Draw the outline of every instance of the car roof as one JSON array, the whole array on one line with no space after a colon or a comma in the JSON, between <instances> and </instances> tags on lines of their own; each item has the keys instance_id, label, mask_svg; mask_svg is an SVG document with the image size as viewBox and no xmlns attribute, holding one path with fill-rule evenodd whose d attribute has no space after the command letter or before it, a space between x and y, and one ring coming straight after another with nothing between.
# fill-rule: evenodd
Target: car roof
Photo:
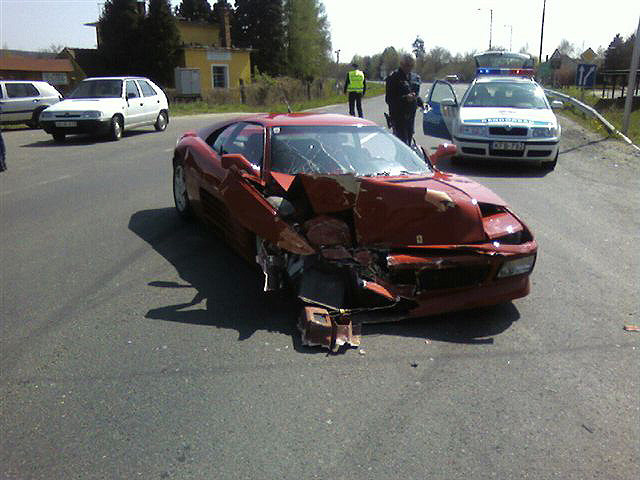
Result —
<instances>
[{"instance_id":1,"label":"car roof","mask_svg":"<svg viewBox=\"0 0 640 480\"><path fill-rule=\"evenodd\" d=\"M144 80L149 80L149 79L145 77L135 76L113 76L109 77L91 77L83 79L83 81L102 80L139 80L137 79Z\"/></svg>"},{"instance_id":2,"label":"car roof","mask_svg":"<svg viewBox=\"0 0 640 480\"><path fill-rule=\"evenodd\" d=\"M526 77L514 76L480 76L475 79L473 83L510 83L533 84L538 84L530 78Z\"/></svg>"}]
</instances>

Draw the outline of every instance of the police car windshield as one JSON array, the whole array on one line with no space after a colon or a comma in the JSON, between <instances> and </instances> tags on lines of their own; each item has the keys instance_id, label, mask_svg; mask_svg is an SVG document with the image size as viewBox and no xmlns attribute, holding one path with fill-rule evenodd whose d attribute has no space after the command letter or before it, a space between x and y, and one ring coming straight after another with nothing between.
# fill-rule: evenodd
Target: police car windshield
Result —
<instances>
[{"instance_id":1,"label":"police car windshield","mask_svg":"<svg viewBox=\"0 0 640 480\"><path fill-rule=\"evenodd\" d=\"M122 80L116 79L103 79L101 80L92 80L82 81L78 86L67 98L79 99L90 98L120 98L122 95Z\"/></svg>"},{"instance_id":2,"label":"police car windshield","mask_svg":"<svg viewBox=\"0 0 640 480\"><path fill-rule=\"evenodd\" d=\"M463 102L463 107L490 107L511 108L534 109L545 109L549 108L543 90L536 85L532 84L511 84L507 82L481 82L473 85L467 94Z\"/></svg>"},{"instance_id":3,"label":"police car windshield","mask_svg":"<svg viewBox=\"0 0 640 480\"><path fill-rule=\"evenodd\" d=\"M432 173L422 156L382 128L375 126L288 126L271 128L271 171L289 174L305 173L314 174L345 174L350 173L360 176L390 176Z\"/></svg>"}]
</instances>

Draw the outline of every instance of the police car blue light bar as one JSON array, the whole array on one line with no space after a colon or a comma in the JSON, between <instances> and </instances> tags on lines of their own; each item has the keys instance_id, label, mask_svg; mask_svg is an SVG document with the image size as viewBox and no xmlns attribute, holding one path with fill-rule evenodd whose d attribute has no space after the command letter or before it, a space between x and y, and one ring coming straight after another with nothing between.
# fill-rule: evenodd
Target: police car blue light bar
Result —
<instances>
[{"instance_id":1,"label":"police car blue light bar","mask_svg":"<svg viewBox=\"0 0 640 480\"><path fill-rule=\"evenodd\" d=\"M515 68L517 69L505 68L482 67L477 69L476 75L486 75L517 76L521 76L532 77L534 74L534 69L530 68Z\"/></svg>"}]
</instances>

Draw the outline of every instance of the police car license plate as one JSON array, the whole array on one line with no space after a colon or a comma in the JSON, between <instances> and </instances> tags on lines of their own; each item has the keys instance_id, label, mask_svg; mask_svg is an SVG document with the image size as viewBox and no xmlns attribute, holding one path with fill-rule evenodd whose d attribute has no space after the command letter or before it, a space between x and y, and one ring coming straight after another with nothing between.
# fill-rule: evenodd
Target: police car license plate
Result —
<instances>
[{"instance_id":1,"label":"police car license plate","mask_svg":"<svg viewBox=\"0 0 640 480\"><path fill-rule=\"evenodd\" d=\"M75 127L77 126L77 122L71 121L57 121L59 122L55 122L55 126L58 127Z\"/></svg>"},{"instance_id":2,"label":"police car license plate","mask_svg":"<svg viewBox=\"0 0 640 480\"><path fill-rule=\"evenodd\" d=\"M498 142L493 142L492 147L493 150L524 150L525 147L523 142L510 142L496 141Z\"/></svg>"}]
</instances>

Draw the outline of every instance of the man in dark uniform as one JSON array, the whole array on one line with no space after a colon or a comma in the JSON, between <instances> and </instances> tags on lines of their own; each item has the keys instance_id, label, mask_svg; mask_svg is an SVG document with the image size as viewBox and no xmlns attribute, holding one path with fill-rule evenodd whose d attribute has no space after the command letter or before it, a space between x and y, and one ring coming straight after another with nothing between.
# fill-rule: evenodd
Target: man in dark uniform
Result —
<instances>
[{"instance_id":1,"label":"man in dark uniform","mask_svg":"<svg viewBox=\"0 0 640 480\"><path fill-rule=\"evenodd\" d=\"M389 107L389 114L394 134L400 139L408 145L411 145L414 131L414 124L416 108L420 100L414 86L412 89L412 81L411 73L415 65L415 58L410 54L406 54L401 57L400 67L388 76L386 80L386 91L385 100Z\"/></svg>"},{"instance_id":2,"label":"man in dark uniform","mask_svg":"<svg viewBox=\"0 0 640 480\"><path fill-rule=\"evenodd\" d=\"M352 69L347 74L345 82L344 91L345 95L348 91L349 111L351 116L355 116L355 110L357 107L358 116L362 118L363 114L361 100L366 91L366 81L364 73L358 69L358 66L356 62L351 62Z\"/></svg>"}]
</instances>

